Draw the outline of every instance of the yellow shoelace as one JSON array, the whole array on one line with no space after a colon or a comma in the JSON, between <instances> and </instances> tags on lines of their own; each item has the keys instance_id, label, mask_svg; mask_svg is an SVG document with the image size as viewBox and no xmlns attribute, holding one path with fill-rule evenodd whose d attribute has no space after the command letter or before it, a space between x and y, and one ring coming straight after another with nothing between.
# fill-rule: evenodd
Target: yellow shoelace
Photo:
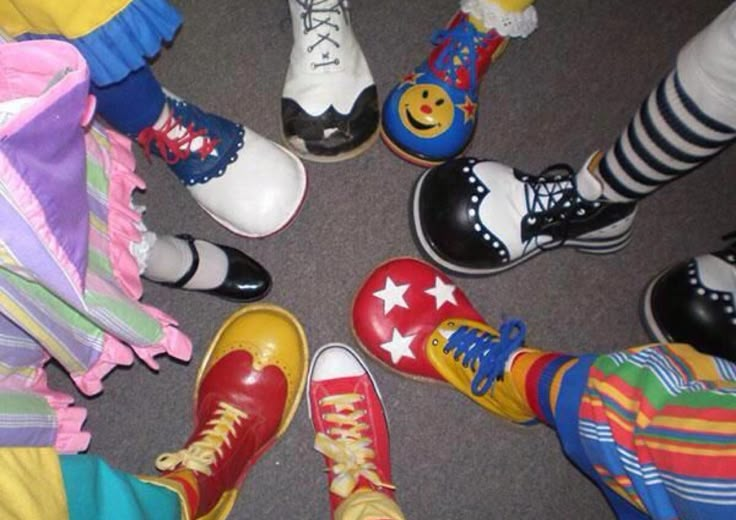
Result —
<instances>
[{"instance_id":1,"label":"yellow shoelace","mask_svg":"<svg viewBox=\"0 0 736 520\"><path fill-rule=\"evenodd\" d=\"M380 477L376 471L376 465L369 461L375 457L375 451L369 447L371 440L365 437L362 432L369 427L360 421L367 411L356 409L355 404L364 398L359 394L342 394L323 398L319 402L320 406L334 406L335 412L322 415L325 421L337 425L328 429L326 434L321 432L317 433L314 448L333 461L332 472L335 476L330 487L330 491L344 498L352 494L361 476L376 486L391 489L396 489L392 484L382 482Z\"/></svg>"},{"instance_id":2,"label":"yellow shoelace","mask_svg":"<svg viewBox=\"0 0 736 520\"><path fill-rule=\"evenodd\" d=\"M247 414L225 402L219 402L214 418L206 423L209 427L202 432L202 438L183 449L176 452L160 454L155 463L156 468L162 471L172 470L181 465L186 468L209 476L212 472L210 467L222 454L223 443L226 447L231 447L231 440L236 434L235 428L241 420L247 418Z\"/></svg>"}]
</instances>

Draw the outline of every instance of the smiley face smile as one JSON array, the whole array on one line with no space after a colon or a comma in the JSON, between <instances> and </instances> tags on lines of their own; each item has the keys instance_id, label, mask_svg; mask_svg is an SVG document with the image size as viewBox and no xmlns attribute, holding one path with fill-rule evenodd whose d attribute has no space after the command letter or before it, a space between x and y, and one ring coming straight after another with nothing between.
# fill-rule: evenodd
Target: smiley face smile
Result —
<instances>
[{"instance_id":1,"label":"smiley face smile","mask_svg":"<svg viewBox=\"0 0 736 520\"><path fill-rule=\"evenodd\" d=\"M425 130L423 131L429 130L437 126L441 126L441 123L431 124L424 124L419 121L415 118L412 115L409 108L409 105L406 105L405 108L406 117L410 124L410 125L419 130Z\"/></svg>"},{"instance_id":2,"label":"smiley face smile","mask_svg":"<svg viewBox=\"0 0 736 520\"><path fill-rule=\"evenodd\" d=\"M432 84L418 84L410 87L404 92L399 100L399 105L403 109L398 113L405 128L414 135L423 138L433 138L439 136L451 127L454 117L454 106L448 94L441 86Z\"/></svg>"}]
</instances>

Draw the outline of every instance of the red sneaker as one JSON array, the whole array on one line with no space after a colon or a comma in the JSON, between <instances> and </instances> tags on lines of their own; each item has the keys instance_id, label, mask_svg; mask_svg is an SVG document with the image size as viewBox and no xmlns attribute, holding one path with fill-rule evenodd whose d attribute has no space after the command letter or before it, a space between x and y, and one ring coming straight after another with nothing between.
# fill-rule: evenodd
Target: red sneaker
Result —
<instances>
[{"instance_id":1,"label":"red sneaker","mask_svg":"<svg viewBox=\"0 0 736 520\"><path fill-rule=\"evenodd\" d=\"M352 320L354 333L361 347L372 356L403 375L419 379L446 382L427 359L425 345L428 338L438 325L449 318L462 319L485 322L462 291L446 276L431 265L413 258L396 258L388 261L377 267L367 278L359 289L353 303Z\"/></svg>"},{"instance_id":2,"label":"red sneaker","mask_svg":"<svg viewBox=\"0 0 736 520\"><path fill-rule=\"evenodd\" d=\"M198 373L195 391L195 427L184 448L176 452L163 454L156 460L156 467L165 472L162 479L176 481L178 488L183 490L189 504L192 518L224 519L230 512L248 470L288 428L300 400L306 378L308 353L305 333L296 318L283 309L270 305L250 305L239 310L224 323L211 344Z\"/></svg>"},{"instance_id":3,"label":"red sneaker","mask_svg":"<svg viewBox=\"0 0 736 520\"><path fill-rule=\"evenodd\" d=\"M316 432L315 449L325 456L328 473L331 518L348 498L367 491L384 494L384 499L371 500L371 507L385 508L390 511L399 509L394 500L394 487L391 483L389 436L386 418L380 394L374 380L363 362L349 346L335 343L323 346L314 356L308 378L309 413Z\"/></svg>"}]
</instances>

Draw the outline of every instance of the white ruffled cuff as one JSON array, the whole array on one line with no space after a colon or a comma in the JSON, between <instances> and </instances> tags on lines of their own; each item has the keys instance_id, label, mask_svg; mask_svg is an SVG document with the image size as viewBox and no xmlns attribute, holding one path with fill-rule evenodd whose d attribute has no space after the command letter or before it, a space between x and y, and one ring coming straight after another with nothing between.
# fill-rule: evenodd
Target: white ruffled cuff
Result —
<instances>
[{"instance_id":1,"label":"white ruffled cuff","mask_svg":"<svg viewBox=\"0 0 736 520\"><path fill-rule=\"evenodd\" d=\"M520 12L510 12L503 9L498 5L487 0L461 0L460 7L462 11L482 21L485 27L489 29L495 29L501 36L508 37L528 37L537 27L538 23L537 12L533 4Z\"/></svg>"}]
</instances>

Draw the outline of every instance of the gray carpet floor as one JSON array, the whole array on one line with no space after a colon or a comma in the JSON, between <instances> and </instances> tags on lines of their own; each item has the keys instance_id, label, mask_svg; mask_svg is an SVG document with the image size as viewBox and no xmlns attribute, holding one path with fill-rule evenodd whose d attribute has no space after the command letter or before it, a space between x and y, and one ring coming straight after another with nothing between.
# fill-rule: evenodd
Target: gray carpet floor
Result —
<instances>
[{"instance_id":1,"label":"gray carpet floor","mask_svg":"<svg viewBox=\"0 0 736 520\"><path fill-rule=\"evenodd\" d=\"M680 47L727 5L728 0L607 0L539 1L540 28L527 40L512 42L505 56L491 68L482 85L480 125L467 155L498 159L534 173L555 162L568 162L577 168L593 150L608 147L658 80L670 69ZM244 249L271 270L276 284L268 300L292 311L304 323L312 350L329 341L353 343L348 316L353 293L366 273L391 256L419 256L408 231L407 206L411 186L421 170L397 159L379 142L360 158L332 165L306 163L311 185L304 209L291 228L266 240L247 240L229 233L201 211L161 162L148 163L139 153L138 169L149 188L139 199L148 206L147 226L161 232L186 232ZM632 243L623 252L601 258L567 250L548 253L504 274L488 278L455 280L492 324L504 316L521 316L529 323L528 344L579 353L610 351L648 341L639 321L640 294L650 278L674 262L721 247L720 236L736 228L735 148L731 148L691 175L663 189L641 203ZM543 426L523 430L489 415L449 388L415 383L368 361L384 394L391 430L393 469L400 502L407 518L426 520L507 518L592 519L613 518L602 496L561 454L555 434ZM171 48L164 51L153 67L168 89L208 109L234 118L273 140L280 139L280 93L292 42L286 0L219 0L215 2L177 0L186 22ZM175 316L196 345L193 359L188 366L163 359L158 374L140 364L113 372L106 380L104 393L91 401L79 395L79 404L89 408L87 428L94 433L90 451L133 473L151 473L156 455L179 447L190 433L193 383L200 357L219 325L237 306L208 296L181 292L147 284L144 300ZM328 519L328 500L322 457L312 450L313 434L303 402L288 433L251 471L231 518ZM353 0L354 25L382 96L406 72L428 55L430 35L447 21L457 5L451 0ZM54 370L53 386L74 392L66 377Z\"/></svg>"}]
</instances>

